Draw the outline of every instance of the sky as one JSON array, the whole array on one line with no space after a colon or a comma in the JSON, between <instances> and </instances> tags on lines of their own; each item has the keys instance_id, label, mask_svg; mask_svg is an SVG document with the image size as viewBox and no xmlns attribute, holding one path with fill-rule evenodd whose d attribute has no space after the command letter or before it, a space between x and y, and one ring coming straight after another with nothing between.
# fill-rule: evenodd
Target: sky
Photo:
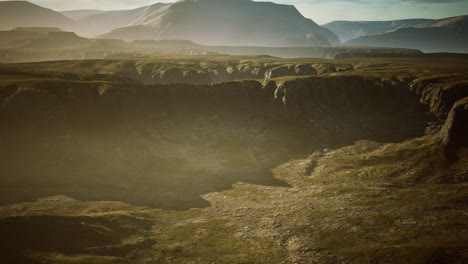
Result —
<instances>
[{"instance_id":1,"label":"sky","mask_svg":"<svg viewBox=\"0 0 468 264\"><path fill-rule=\"evenodd\" d=\"M326 23L335 20L388 20L410 18L441 18L468 14L468 0L270 0L273 2L278 3L295 5L302 14L320 24ZM110 10L123 9L129 9L160 2L175 2L170 0L164 0L160 1L156 0L29 0L29 1L45 7L57 10L88 9Z\"/></svg>"}]
</instances>

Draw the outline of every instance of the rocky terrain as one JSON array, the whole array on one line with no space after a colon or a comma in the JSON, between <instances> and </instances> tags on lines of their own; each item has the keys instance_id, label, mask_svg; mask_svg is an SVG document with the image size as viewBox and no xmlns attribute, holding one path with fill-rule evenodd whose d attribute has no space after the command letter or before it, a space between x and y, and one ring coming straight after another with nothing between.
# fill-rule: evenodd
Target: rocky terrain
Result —
<instances>
[{"instance_id":1,"label":"rocky terrain","mask_svg":"<svg viewBox=\"0 0 468 264\"><path fill-rule=\"evenodd\" d=\"M468 71L466 58L449 56L328 60L312 59L283 59L264 57L180 57L162 56L148 59L68 61L0 65L1 136L0 165L0 208L1 258L8 263L357 263L465 263L468 259L467 221L468 131Z\"/></svg>"}]
</instances>

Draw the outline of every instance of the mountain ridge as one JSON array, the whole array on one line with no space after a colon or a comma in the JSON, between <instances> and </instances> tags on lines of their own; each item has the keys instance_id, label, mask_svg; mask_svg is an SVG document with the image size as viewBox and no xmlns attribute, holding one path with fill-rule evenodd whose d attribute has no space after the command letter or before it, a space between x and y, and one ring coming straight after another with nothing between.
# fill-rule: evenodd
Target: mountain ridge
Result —
<instances>
[{"instance_id":1,"label":"mountain ridge","mask_svg":"<svg viewBox=\"0 0 468 264\"><path fill-rule=\"evenodd\" d=\"M101 34L111 31L115 29L127 26L133 24L135 20L157 10L162 7L169 5L164 3L157 3L147 6L143 6L138 8L126 10L104 11L103 12L86 16L76 21L80 24L80 31L85 35L90 37L94 37Z\"/></svg>"},{"instance_id":2,"label":"mountain ridge","mask_svg":"<svg viewBox=\"0 0 468 264\"><path fill-rule=\"evenodd\" d=\"M378 34L383 33L397 29L406 27L410 27L421 23L434 21L430 19L418 18L413 19L392 20L382 21L354 21L338 20L327 23L322 26L330 30L336 34L340 39L343 43L352 39L362 36Z\"/></svg>"},{"instance_id":3,"label":"mountain ridge","mask_svg":"<svg viewBox=\"0 0 468 264\"><path fill-rule=\"evenodd\" d=\"M76 26L75 22L62 14L51 9L45 8L27 1L0 1L0 30L9 30L16 27L58 27L69 30Z\"/></svg>"},{"instance_id":4,"label":"mountain ridge","mask_svg":"<svg viewBox=\"0 0 468 264\"><path fill-rule=\"evenodd\" d=\"M464 16L450 17L420 24L410 27L402 28L384 33L374 35L362 36L345 42L344 45L374 46L375 47L388 47L411 48L417 47L425 52L468 52L468 16Z\"/></svg>"},{"instance_id":5,"label":"mountain ridge","mask_svg":"<svg viewBox=\"0 0 468 264\"><path fill-rule=\"evenodd\" d=\"M80 20L92 15L95 15L107 12L107 11L102 10L88 9L75 9L77 10L72 10L60 11L60 13L73 20Z\"/></svg>"},{"instance_id":6,"label":"mountain ridge","mask_svg":"<svg viewBox=\"0 0 468 264\"><path fill-rule=\"evenodd\" d=\"M306 18L292 5L286 5L269 2L256 2L249 0L236 1L192 0L183 0L163 7L150 13L146 16L141 17L127 27L120 28L100 36L104 38L119 38L131 41L138 39L190 39L198 43L214 45L241 45L282 46L286 39L313 33L320 35L327 39L329 45L339 44L338 37L327 29L321 27L311 20ZM136 29L140 31L139 35L133 34ZM320 43L311 42L312 45Z\"/></svg>"}]
</instances>

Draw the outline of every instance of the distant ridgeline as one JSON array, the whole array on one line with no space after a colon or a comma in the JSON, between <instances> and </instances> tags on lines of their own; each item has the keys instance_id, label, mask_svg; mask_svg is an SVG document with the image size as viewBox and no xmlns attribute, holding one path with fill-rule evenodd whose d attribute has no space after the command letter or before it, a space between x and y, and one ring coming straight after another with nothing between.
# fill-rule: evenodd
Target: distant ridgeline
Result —
<instances>
[{"instance_id":1,"label":"distant ridgeline","mask_svg":"<svg viewBox=\"0 0 468 264\"><path fill-rule=\"evenodd\" d=\"M0 31L0 62L25 62L59 60L108 59L124 59L148 57L158 54L190 55L194 56L225 55L261 55L292 58L299 57L308 57L333 59L338 58L414 56L422 55L419 50L411 49L356 47L310 47L306 46L284 47L227 46L213 46L201 45L189 40L178 39L156 40L149 39L143 40L136 40L130 43L119 39L90 39L78 36L75 32L62 31L58 28L36 27L23 27L5 31Z\"/></svg>"},{"instance_id":2,"label":"distant ridgeline","mask_svg":"<svg viewBox=\"0 0 468 264\"><path fill-rule=\"evenodd\" d=\"M174 52L186 54L204 55L217 53L232 54L265 55L287 57L311 57L328 58L365 56L365 52L355 52L364 50L372 56L387 54L381 50L368 47L395 48L404 48L429 52L468 52L468 15L437 20L423 19L414 19L387 21L336 21L320 26L312 20L305 17L293 6L267 2L219 0L183 0L172 3L159 3L130 10L101 11L97 10L74 10L61 13L24 1L0 1L0 31L0 47L17 48L58 48L73 49L85 47L95 49L96 42L89 39L117 39L129 42L138 41L132 46L118 44L118 48L132 48L132 53L138 52L149 45L153 49L158 46L158 52ZM78 35L64 34L57 43L44 44L38 45L29 43L32 39L56 37L49 32L74 32ZM147 45L142 41L167 41L177 47L171 47L163 42ZM100 42L99 49L116 49L116 47ZM105 50L100 54L83 57L104 58ZM325 49L322 47L336 47L341 45L338 57L336 49ZM82 58L82 55L67 54L67 58ZM42 60L54 57L49 55L40 56ZM9 51L8 58L17 57ZM323 48L308 50L304 47ZM344 55L349 51L352 55ZM21 43L26 39L28 43ZM357 49L349 47L361 47Z\"/></svg>"},{"instance_id":3,"label":"distant ridgeline","mask_svg":"<svg viewBox=\"0 0 468 264\"><path fill-rule=\"evenodd\" d=\"M56 27L15 27L11 30L14 31L28 31L45 33L52 32L63 32L60 28Z\"/></svg>"},{"instance_id":4,"label":"distant ridgeline","mask_svg":"<svg viewBox=\"0 0 468 264\"><path fill-rule=\"evenodd\" d=\"M468 53L468 16L459 16L436 20L422 19L397 20L393 21L364 21L360 22L346 21L336 21L323 25L339 36L340 40L344 42L344 45L359 46L390 47L419 49L425 52L455 52Z\"/></svg>"}]
</instances>

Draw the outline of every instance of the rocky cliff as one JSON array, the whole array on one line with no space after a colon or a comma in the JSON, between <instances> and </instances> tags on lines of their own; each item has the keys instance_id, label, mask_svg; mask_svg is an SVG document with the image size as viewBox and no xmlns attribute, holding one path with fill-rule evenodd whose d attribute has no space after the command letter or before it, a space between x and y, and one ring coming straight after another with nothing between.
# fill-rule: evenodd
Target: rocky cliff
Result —
<instances>
[{"instance_id":1,"label":"rocky cliff","mask_svg":"<svg viewBox=\"0 0 468 264\"><path fill-rule=\"evenodd\" d=\"M410 85L411 90L420 96L421 102L431 107L431 113L432 113L441 117L445 117L451 109L454 104L460 99L468 95L468 84L466 80L467 78L466 74L450 74L448 75L441 75L424 77L414 80Z\"/></svg>"}]
</instances>

